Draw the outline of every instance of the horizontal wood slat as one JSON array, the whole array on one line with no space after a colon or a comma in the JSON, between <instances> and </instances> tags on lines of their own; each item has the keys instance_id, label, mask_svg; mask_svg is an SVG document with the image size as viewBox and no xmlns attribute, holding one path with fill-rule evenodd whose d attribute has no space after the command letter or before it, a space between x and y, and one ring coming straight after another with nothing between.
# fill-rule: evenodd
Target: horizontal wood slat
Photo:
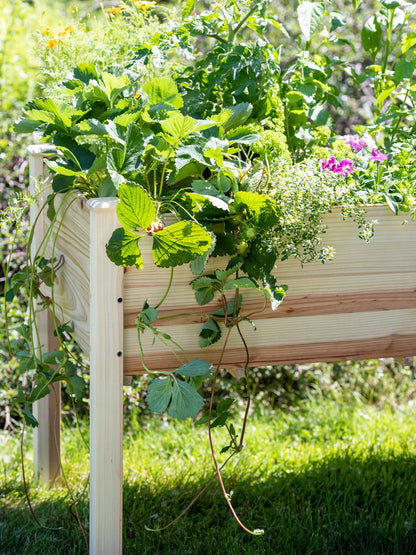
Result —
<instances>
[{"instance_id":1,"label":"horizontal wood slat","mask_svg":"<svg viewBox=\"0 0 416 555\"><path fill-rule=\"evenodd\" d=\"M380 358L388 356L405 356L404 353L413 354L416 350L416 309L407 309L356 313L306 316L296 318L269 320L255 320L256 329L247 323L242 323L241 328L249 348L251 366L264 366L289 363L355 359ZM191 358L196 356L214 364L218 363L223 341L202 350L198 349L198 344L195 340L200 324L164 327L163 332L168 333L185 348ZM158 344L153 345L150 337L143 334L142 339L146 355L146 361L151 371L178 366L178 361L172 354L162 350ZM246 354L243 345L236 330L233 331L221 365L236 368L244 366ZM124 373L134 373L141 367L138 356L133 350L137 340L135 330L131 328L124 331L125 351L127 355L124 367Z\"/></svg>"},{"instance_id":2,"label":"horizontal wood slat","mask_svg":"<svg viewBox=\"0 0 416 555\"><path fill-rule=\"evenodd\" d=\"M305 316L337 314L360 313L364 311L380 311L416 308L416 288L396 291L391 290L372 292L367 291L354 293L320 295L288 296L276 312L268 308L252 316L255 321L273 318L293 318ZM174 320L176 325L205 322L206 307L194 306L185 308L193 311L192 315L177 316ZM170 318L177 314L177 309L159 309L159 315L160 319L157 323L158 327L171 326L171 320L163 318ZM135 327L135 319L138 311L127 311L124 315L124 328ZM254 300L244 302L245 312L250 313L261 308L260 304ZM220 303L216 304L220 309Z\"/></svg>"}]
</instances>

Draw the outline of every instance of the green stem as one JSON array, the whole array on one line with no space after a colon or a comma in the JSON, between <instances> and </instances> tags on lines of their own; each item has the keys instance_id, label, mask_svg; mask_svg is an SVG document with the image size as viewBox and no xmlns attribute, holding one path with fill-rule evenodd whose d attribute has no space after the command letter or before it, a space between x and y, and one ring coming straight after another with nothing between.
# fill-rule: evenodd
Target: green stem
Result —
<instances>
[{"instance_id":1,"label":"green stem","mask_svg":"<svg viewBox=\"0 0 416 555\"><path fill-rule=\"evenodd\" d=\"M234 29L233 30L230 24L229 29L228 41L232 44L238 32L243 26L250 16L258 9L258 5L256 1L254 1L252 6L247 13L240 21Z\"/></svg>"},{"instance_id":2,"label":"green stem","mask_svg":"<svg viewBox=\"0 0 416 555\"><path fill-rule=\"evenodd\" d=\"M155 306L156 309L163 303L167 296L170 290L172 284L174 269L172 266L170 269L170 277L168 285L164 294L162 297L162 298Z\"/></svg>"},{"instance_id":3,"label":"green stem","mask_svg":"<svg viewBox=\"0 0 416 555\"><path fill-rule=\"evenodd\" d=\"M233 516L242 529L253 535L257 535L255 532L247 528L240 520L231 502L230 496L227 494L222 477L220 468L217 461L213 441L211 423L215 388L221 364L226 346L227 346L232 328L230 327L228 330L221 353L214 375L209 408L208 423L208 430L211 453L217 476L225 499ZM241 438L240 443L240 451L243 444ZM245 419L243 432L245 428L246 417ZM248 413L248 408L246 408L246 416Z\"/></svg>"},{"instance_id":4,"label":"green stem","mask_svg":"<svg viewBox=\"0 0 416 555\"><path fill-rule=\"evenodd\" d=\"M208 316L204 314L196 313L179 313L175 314L165 316L159 317L158 316L157 321L172 319L178 317L188 316L203 317L207 320L208 320Z\"/></svg>"}]
</instances>

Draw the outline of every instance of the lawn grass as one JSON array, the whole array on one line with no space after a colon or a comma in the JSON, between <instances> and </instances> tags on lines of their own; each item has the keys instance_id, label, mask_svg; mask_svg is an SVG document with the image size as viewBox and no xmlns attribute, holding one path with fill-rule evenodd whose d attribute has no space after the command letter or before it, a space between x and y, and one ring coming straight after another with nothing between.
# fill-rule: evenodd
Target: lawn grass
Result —
<instances>
[{"instance_id":1,"label":"lawn grass","mask_svg":"<svg viewBox=\"0 0 416 555\"><path fill-rule=\"evenodd\" d=\"M331 401L312 402L294 411L253 415L248 424L245 449L229 463L224 472L226 487L241 518L248 527L265 529L264 536L252 536L242 531L234 521L215 482L177 524L163 532L148 532L145 527L161 527L178 515L212 474L212 463L209 456L206 430L191 423L152 418L126 426L124 455L124 554L149 553L195 554L216 553L236 554L245 553L339 553L410 554L416 551L416 429L415 408L411 405L394 408L378 408L360 403L344 405ZM38 519L53 530L38 527L27 508L18 462L18 439L3 433L0 487L0 553L61 554L87 552L80 528L68 510L71 502L67 489L59 488L51 492L31 486L31 497ZM74 496L80 493L88 478L88 449L74 429L65 429L63 435L64 471ZM88 502L85 494L78 504L79 516L88 534ZM30 436L26 435L26 463L30 477ZM216 438L217 446L222 447L221 439Z\"/></svg>"}]
</instances>

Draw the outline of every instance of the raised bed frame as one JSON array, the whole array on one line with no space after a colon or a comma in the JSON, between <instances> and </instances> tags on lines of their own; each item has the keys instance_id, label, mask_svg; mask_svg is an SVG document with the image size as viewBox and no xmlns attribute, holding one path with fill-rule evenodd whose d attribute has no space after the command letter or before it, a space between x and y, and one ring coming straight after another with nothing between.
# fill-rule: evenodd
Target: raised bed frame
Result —
<instances>
[{"instance_id":1,"label":"raised bed frame","mask_svg":"<svg viewBox=\"0 0 416 555\"><path fill-rule=\"evenodd\" d=\"M245 335L251 355L250 365L259 366L293 363L410 356L416 353L416 222L393 214L386 206L368 206L368 218L378 220L375 236L368 244L358 238L357 225L351 221L344 221L337 211L327 216L328 231L325 243L336 248L336 259L325 264L315 263L302 267L297 260L287 260L277 267L278 281L289 285L287 296L277 311L266 310L253 317L257 330L248 325ZM122 399L123 375L134 375L143 371L138 354L135 318L146 299L151 305L162 297L171 271L157 268L152 261L150 237L143 254L144 270L117 268L105 255L105 245L118 223L116 212L117 199L95 199L88 201L78 197L68 208L56 244L55 257L64 256L64 264L58 272L54 293L57 316L63 321L73 321L75 338L91 361L90 405L90 551L99 555L121 553L122 521ZM59 387L51 401L47 398L37 403L39 425L35 440L35 469L43 483L52 482L59 473ZM197 356L215 364L221 351L221 342L201 351L198 346L198 330L207 307L202 307L200 316L177 318L166 327L166 332L176 338L192 357ZM189 283L193 276L187 267L175 268L173 285L161 315L198 311ZM153 371L177 368L177 359L160 345L152 346L152 338L143 336L147 364ZM236 333L226 350L222 366L237 369L244 367L246 354ZM31 181L33 186L44 173L44 147L29 147ZM42 332L41 340L44 350L50 348L52 338L46 317L41 312L39 322ZM39 241L48 226L47 216L41 216L36 233ZM253 310L263 304L251 291L245 301Z\"/></svg>"}]
</instances>

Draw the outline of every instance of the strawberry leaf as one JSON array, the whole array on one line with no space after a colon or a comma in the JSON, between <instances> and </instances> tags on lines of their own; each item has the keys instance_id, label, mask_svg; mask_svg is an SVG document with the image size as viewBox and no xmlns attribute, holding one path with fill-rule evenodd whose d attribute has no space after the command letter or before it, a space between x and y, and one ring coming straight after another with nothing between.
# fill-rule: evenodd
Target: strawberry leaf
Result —
<instances>
[{"instance_id":1,"label":"strawberry leaf","mask_svg":"<svg viewBox=\"0 0 416 555\"><path fill-rule=\"evenodd\" d=\"M181 221L153 234L153 254L156 265L163 267L172 267L184 264L190 262L198 256L203 255L211 246L213 238L203 227L196 223L187 221Z\"/></svg>"},{"instance_id":2,"label":"strawberry leaf","mask_svg":"<svg viewBox=\"0 0 416 555\"><path fill-rule=\"evenodd\" d=\"M141 186L131 183L125 183L119 186L119 195L120 201L117 207L117 214L120 222L125 229L132 230L140 228L146 230L150 225L156 216L156 209L151 198Z\"/></svg>"},{"instance_id":3,"label":"strawberry leaf","mask_svg":"<svg viewBox=\"0 0 416 555\"><path fill-rule=\"evenodd\" d=\"M141 253L138 244L139 236L129 231L122 228L118 228L113 233L106 247L106 251L109 259L117 265L126 266L136 266L136 268L141 269L143 265Z\"/></svg>"},{"instance_id":4,"label":"strawberry leaf","mask_svg":"<svg viewBox=\"0 0 416 555\"><path fill-rule=\"evenodd\" d=\"M204 402L203 399L188 383L175 379L173 386L172 397L168 412L169 416L181 420L183 420L189 417L195 417L202 407Z\"/></svg>"}]
</instances>

